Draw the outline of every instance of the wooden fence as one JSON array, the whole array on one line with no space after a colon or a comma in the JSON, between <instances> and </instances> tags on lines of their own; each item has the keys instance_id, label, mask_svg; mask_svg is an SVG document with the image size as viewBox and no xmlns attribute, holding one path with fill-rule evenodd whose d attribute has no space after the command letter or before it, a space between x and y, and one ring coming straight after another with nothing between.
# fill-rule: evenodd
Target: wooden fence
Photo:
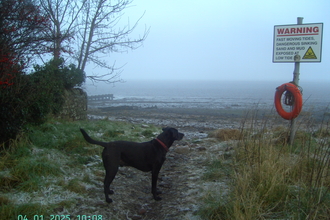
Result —
<instances>
[{"instance_id":1,"label":"wooden fence","mask_svg":"<svg viewBox=\"0 0 330 220\"><path fill-rule=\"evenodd\" d=\"M88 96L88 100L91 101L101 101L112 100L114 99L114 95L112 94L105 94L101 95L98 95Z\"/></svg>"}]
</instances>

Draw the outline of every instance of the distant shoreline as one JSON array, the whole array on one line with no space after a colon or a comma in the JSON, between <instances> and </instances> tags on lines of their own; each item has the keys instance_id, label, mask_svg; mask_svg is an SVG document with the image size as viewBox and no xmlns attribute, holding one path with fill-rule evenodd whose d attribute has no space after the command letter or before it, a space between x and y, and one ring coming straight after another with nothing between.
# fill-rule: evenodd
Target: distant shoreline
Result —
<instances>
[{"instance_id":1,"label":"distant shoreline","mask_svg":"<svg viewBox=\"0 0 330 220\"><path fill-rule=\"evenodd\" d=\"M207 103L198 107L190 105L184 105L180 107L176 105L162 106L157 106L158 101L151 101L141 102L137 101L133 102L118 103L118 105L109 105L109 103L100 103L89 103L88 114L88 118L91 120L97 120L107 118L113 121L126 121L131 123L152 124L163 127L168 126L172 126L193 132L201 132L203 133L212 130L224 128L237 129L241 127L243 122L252 119L263 123L263 122L267 121L268 125L282 125L287 126L290 121L285 120L280 117L273 106L266 108L262 107L257 104L249 106L230 106L219 108L210 107ZM321 110L315 111L307 111L309 110L304 108L297 120L303 123L313 120L317 125L325 119L325 121L329 120L330 114Z\"/></svg>"}]
</instances>

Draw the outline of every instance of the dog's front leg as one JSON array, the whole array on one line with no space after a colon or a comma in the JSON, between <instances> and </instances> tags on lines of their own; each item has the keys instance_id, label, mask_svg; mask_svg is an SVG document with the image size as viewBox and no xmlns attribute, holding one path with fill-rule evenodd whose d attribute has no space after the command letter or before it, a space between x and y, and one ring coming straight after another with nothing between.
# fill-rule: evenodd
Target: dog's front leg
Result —
<instances>
[{"instance_id":1,"label":"dog's front leg","mask_svg":"<svg viewBox=\"0 0 330 220\"><path fill-rule=\"evenodd\" d=\"M157 195L162 193L160 192L158 192L157 189L157 185L158 175L161 168L161 166L157 166L153 168L152 173L152 190L153 198L157 201L161 200L162 198Z\"/></svg>"}]
</instances>

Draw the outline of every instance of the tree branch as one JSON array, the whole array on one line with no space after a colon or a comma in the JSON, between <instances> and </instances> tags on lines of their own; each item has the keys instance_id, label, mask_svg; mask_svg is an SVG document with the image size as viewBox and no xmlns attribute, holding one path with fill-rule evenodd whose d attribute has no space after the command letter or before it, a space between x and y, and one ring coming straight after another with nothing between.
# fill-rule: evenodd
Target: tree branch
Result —
<instances>
[{"instance_id":1,"label":"tree branch","mask_svg":"<svg viewBox=\"0 0 330 220\"><path fill-rule=\"evenodd\" d=\"M112 74L114 74L114 66L108 66L105 61L101 61L98 54L106 54L114 52L123 52L129 49L136 49L141 46L143 42L147 37L150 29L145 28L143 35L137 38L130 38L129 35L131 35L138 25L144 14L136 21L132 27L130 27L129 23L125 26L118 29L117 27L123 15L123 10L127 8L132 2L132 0L117 0L116 4L109 3L105 0L99 0L95 2L88 1L88 4L86 4L85 13L80 19L80 23L85 25L79 29L79 35L81 39L80 45L78 45L79 50L78 65L83 71L89 62L90 62L99 67L112 70L107 74L89 77L95 81L104 81L108 82L113 79ZM122 67L119 67L115 75L117 76L119 71Z\"/></svg>"}]
</instances>

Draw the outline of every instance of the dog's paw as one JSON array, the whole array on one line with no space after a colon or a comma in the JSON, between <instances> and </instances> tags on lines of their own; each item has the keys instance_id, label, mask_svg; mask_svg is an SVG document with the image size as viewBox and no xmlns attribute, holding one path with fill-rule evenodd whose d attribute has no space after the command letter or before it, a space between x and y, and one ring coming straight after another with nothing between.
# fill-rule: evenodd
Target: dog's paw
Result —
<instances>
[{"instance_id":1,"label":"dog's paw","mask_svg":"<svg viewBox=\"0 0 330 220\"><path fill-rule=\"evenodd\" d=\"M114 192L113 190L109 190L109 194L111 195L115 193Z\"/></svg>"},{"instance_id":2,"label":"dog's paw","mask_svg":"<svg viewBox=\"0 0 330 220\"><path fill-rule=\"evenodd\" d=\"M112 203L114 201L112 199L108 198L106 198L106 202L108 203Z\"/></svg>"},{"instance_id":3,"label":"dog's paw","mask_svg":"<svg viewBox=\"0 0 330 220\"><path fill-rule=\"evenodd\" d=\"M162 200L162 198L158 196L153 196L154 200L158 201Z\"/></svg>"}]
</instances>

